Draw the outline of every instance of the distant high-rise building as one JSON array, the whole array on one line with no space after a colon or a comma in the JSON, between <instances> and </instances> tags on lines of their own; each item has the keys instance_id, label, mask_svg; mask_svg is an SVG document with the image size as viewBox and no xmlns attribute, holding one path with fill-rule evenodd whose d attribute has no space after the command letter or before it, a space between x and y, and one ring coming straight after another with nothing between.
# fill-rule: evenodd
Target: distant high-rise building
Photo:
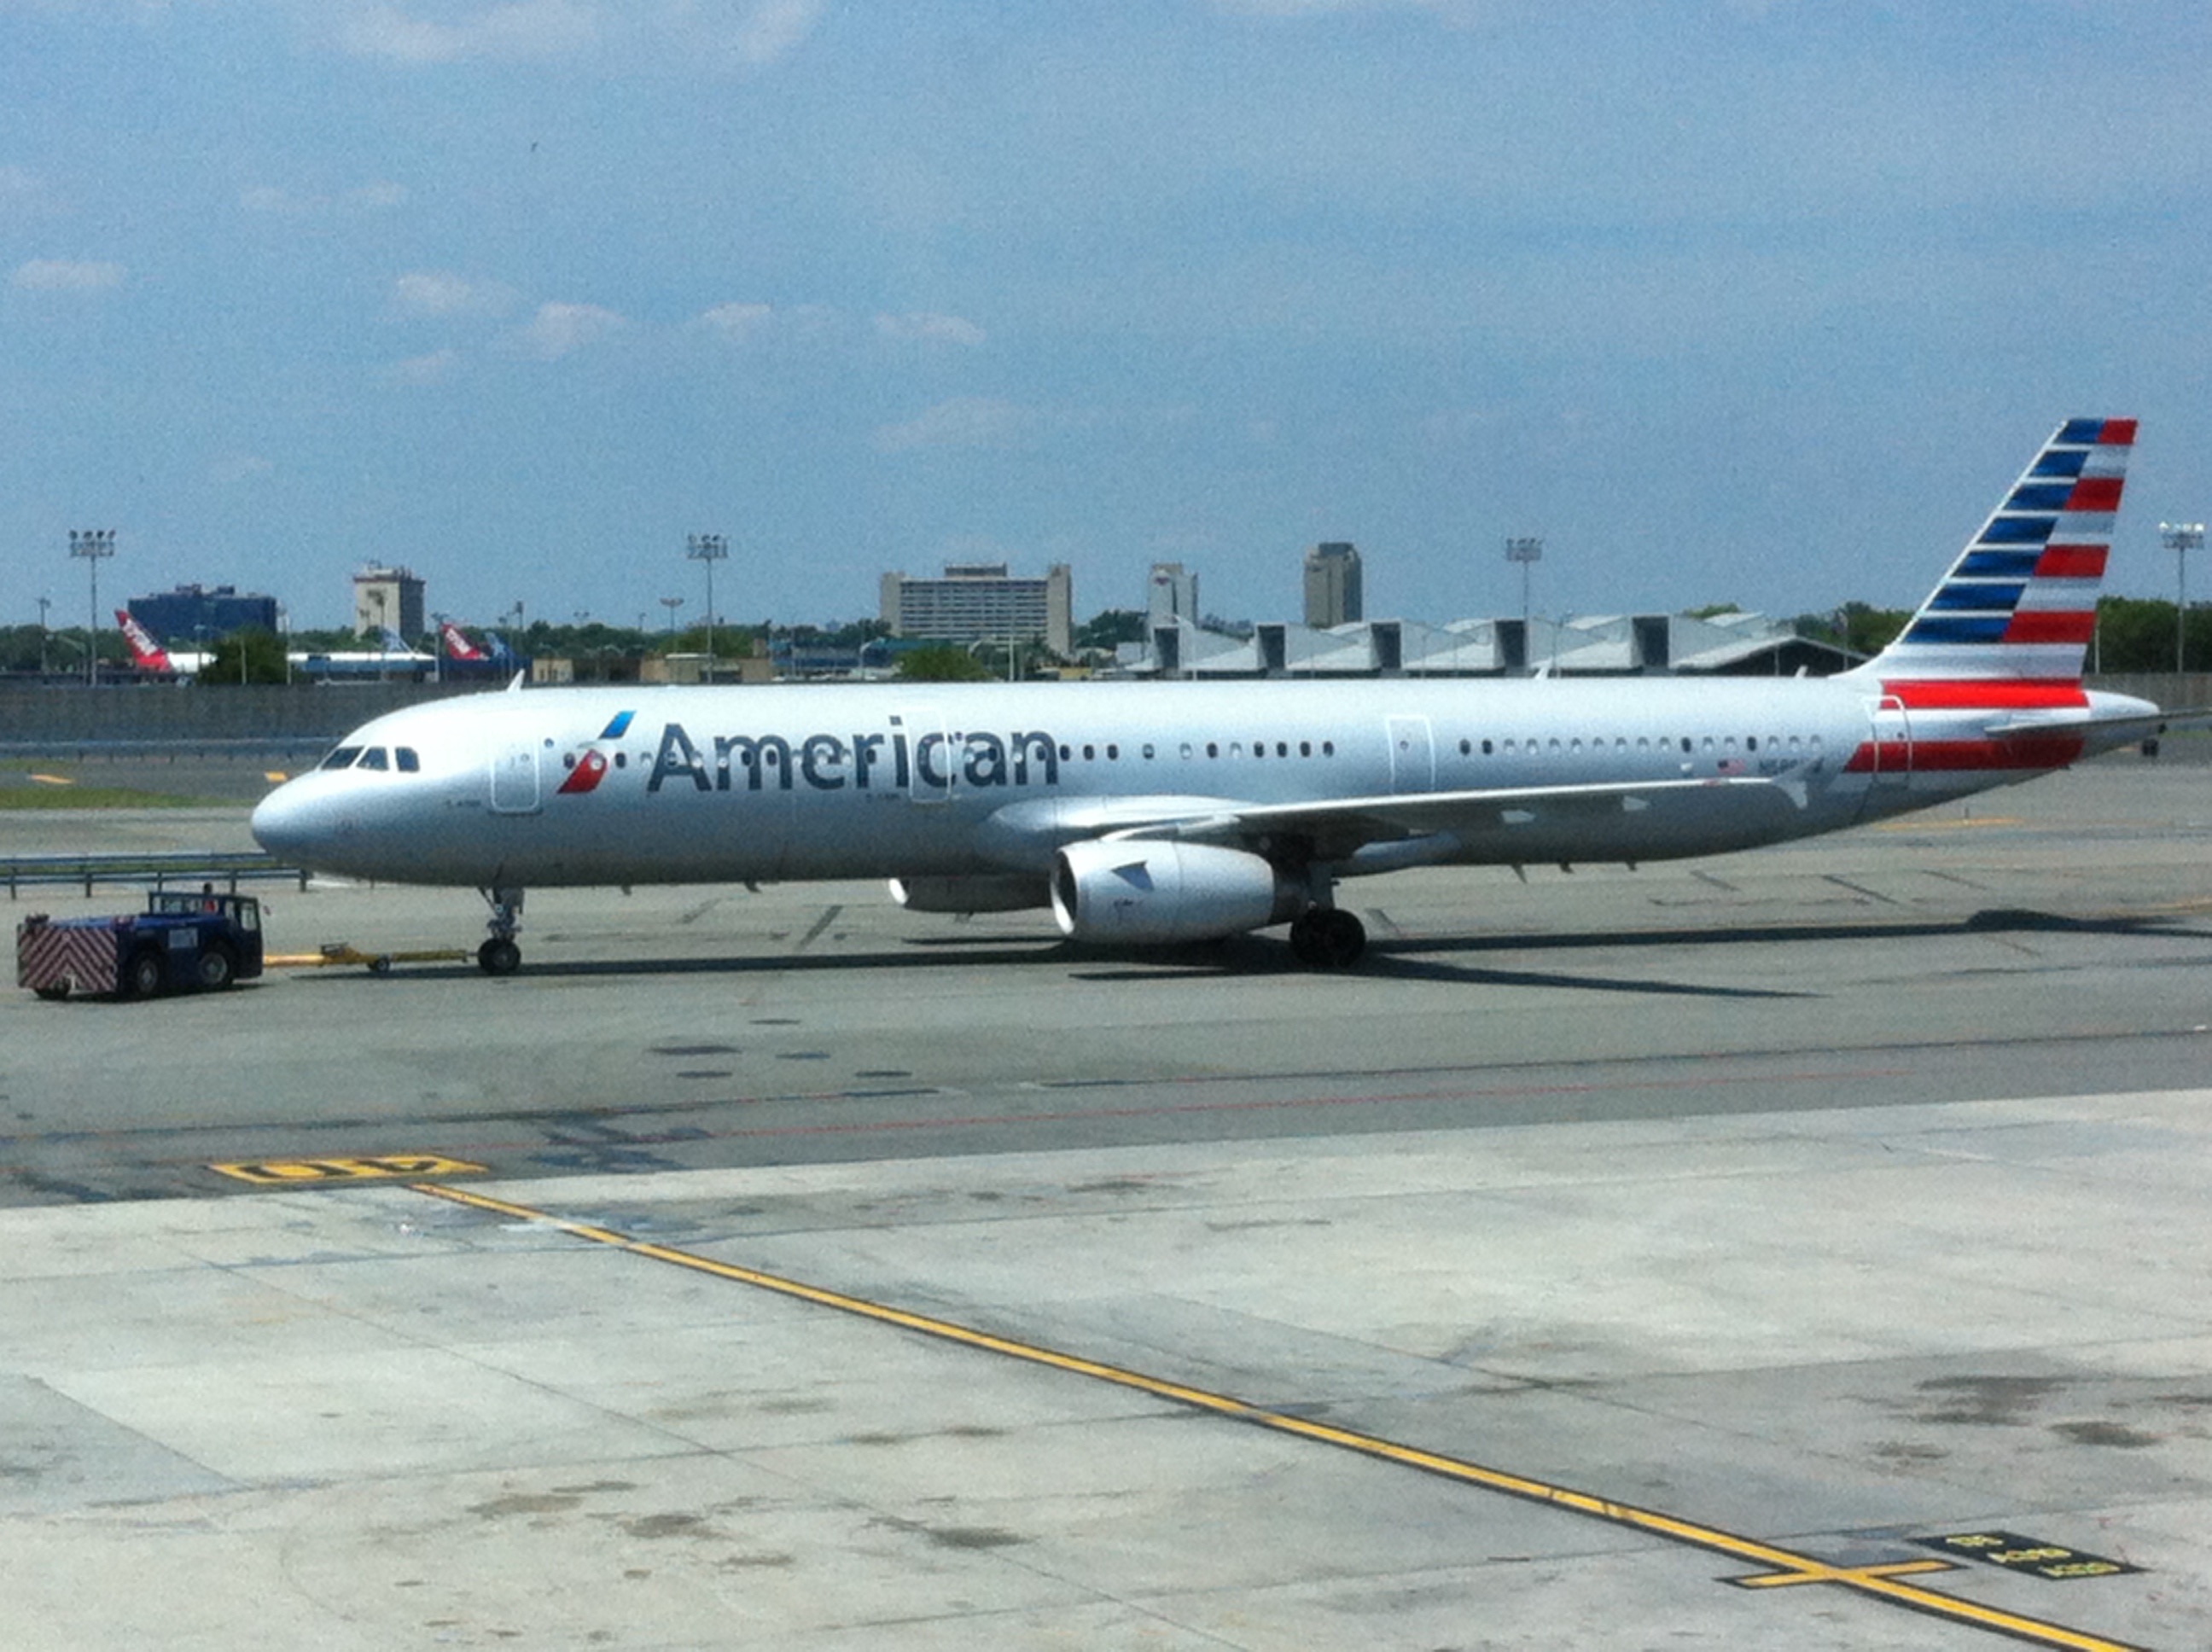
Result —
<instances>
[{"instance_id":1,"label":"distant high-rise building","mask_svg":"<svg viewBox=\"0 0 2212 1652\"><path fill-rule=\"evenodd\" d=\"M1198 576L1179 562L1156 562L1152 565L1147 586L1147 630L1180 620L1194 625L1198 623Z\"/></svg>"},{"instance_id":2,"label":"distant high-rise building","mask_svg":"<svg viewBox=\"0 0 2212 1652\"><path fill-rule=\"evenodd\" d=\"M1360 556L1353 544L1347 542L1324 542L1312 546L1306 554L1304 565L1304 623L1310 628L1326 629L1364 619Z\"/></svg>"},{"instance_id":3,"label":"distant high-rise building","mask_svg":"<svg viewBox=\"0 0 2212 1652\"><path fill-rule=\"evenodd\" d=\"M1041 641L1054 653L1064 655L1072 650L1072 576L1066 564L1054 564L1042 578L1011 577L1006 563L947 563L941 579L915 579L900 573L884 573L880 582L880 617L894 636L927 638L957 643Z\"/></svg>"},{"instance_id":4,"label":"distant high-rise building","mask_svg":"<svg viewBox=\"0 0 2212 1652\"><path fill-rule=\"evenodd\" d=\"M356 636L368 635L387 627L410 641L423 635L425 583L408 568L372 565L354 574L354 632Z\"/></svg>"}]
</instances>

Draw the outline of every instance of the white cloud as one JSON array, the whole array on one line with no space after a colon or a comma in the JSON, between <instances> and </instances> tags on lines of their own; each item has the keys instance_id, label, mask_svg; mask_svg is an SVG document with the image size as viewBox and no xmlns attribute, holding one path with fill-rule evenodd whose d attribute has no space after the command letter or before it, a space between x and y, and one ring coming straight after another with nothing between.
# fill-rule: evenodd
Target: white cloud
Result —
<instances>
[{"instance_id":1,"label":"white cloud","mask_svg":"<svg viewBox=\"0 0 2212 1652\"><path fill-rule=\"evenodd\" d=\"M776 306L759 301L735 301L712 307L700 315L698 321L727 343L740 346L763 343L772 339L816 342L829 337L840 327L842 317L834 307L818 305Z\"/></svg>"},{"instance_id":2,"label":"white cloud","mask_svg":"<svg viewBox=\"0 0 2212 1652\"><path fill-rule=\"evenodd\" d=\"M823 0L757 0L738 26L735 43L738 57L748 64L762 67L778 61L797 48L811 31L823 8Z\"/></svg>"},{"instance_id":3,"label":"white cloud","mask_svg":"<svg viewBox=\"0 0 2212 1652\"><path fill-rule=\"evenodd\" d=\"M443 383L451 379L459 362L459 353L451 349L444 349L425 355L403 360L388 369L386 376L391 382L406 386L427 386Z\"/></svg>"},{"instance_id":4,"label":"white cloud","mask_svg":"<svg viewBox=\"0 0 2212 1652\"><path fill-rule=\"evenodd\" d=\"M119 288L126 273L124 265L113 262L33 259L18 265L11 278L13 286L25 290L58 292L88 292Z\"/></svg>"},{"instance_id":5,"label":"white cloud","mask_svg":"<svg viewBox=\"0 0 2212 1652\"><path fill-rule=\"evenodd\" d=\"M987 337L982 327L957 316L927 313L909 313L902 314L878 313L874 325L879 336L893 341L957 344L969 347L981 346Z\"/></svg>"},{"instance_id":6,"label":"white cloud","mask_svg":"<svg viewBox=\"0 0 2212 1652\"><path fill-rule=\"evenodd\" d=\"M501 315L514 309L519 296L513 289L499 282L477 281L447 271L410 271L398 277L394 283L394 302L404 313L432 317Z\"/></svg>"},{"instance_id":7,"label":"white cloud","mask_svg":"<svg viewBox=\"0 0 2212 1652\"><path fill-rule=\"evenodd\" d=\"M547 301L540 306L532 319L517 331L513 337L525 353L544 361L558 360L584 348L602 342L626 325L625 319L617 313L595 305Z\"/></svg>"},{"instance_id":8,"label":"white cloud","mask_svg":"<svg viewBox=\"0 0 2212 1652\"><path fill-rule=\"evenodd\" d=\"M516 0L508 3L483 8L457 21L435 21L413 15L394 5L372 5L357 9L341 21L337 35L342 48L356 55L407 64L440 64L477 59L540 59L574 54L598 44L602 31L595 8L571 0Z\"/></svg>"},{"instance_id":9,"label":"white cloud","mask_svg":"<svg viewBox=\"0 0 2212 1652\"><path fill-rule=\"evenodd\" d=\"M773 305L756 302L730 302L710 308L699 317L702 323L725 340L734 344L744 344L761 336L773 322L775 314Z\"/></svg>"},{"instance_id":10,"label":"white cloud","mask_svg":"<svg viewBox=\"0 0 2212 1652\"><path fill-rule=\"evenodd\" d=\"M1036 425L1035 416L1022 407L998 398L962 397L939 403L910 421L879 428L873 437L878 449L888 453L926 449L1006 447L1012 445Z\"/></svg>"}]
</instances>

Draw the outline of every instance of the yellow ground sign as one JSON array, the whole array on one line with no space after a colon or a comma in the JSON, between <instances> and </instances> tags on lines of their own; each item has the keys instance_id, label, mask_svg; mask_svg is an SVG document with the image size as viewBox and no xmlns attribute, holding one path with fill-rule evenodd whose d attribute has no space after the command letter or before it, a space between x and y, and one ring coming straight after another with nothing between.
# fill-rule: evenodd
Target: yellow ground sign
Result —
<instances>
[{"instance_id":1,"label":"yellow ground sign","mask_svg":"<svg viewBox=\"0 0 2212 1652\"><path fill-rule=\"evenodd\" d=\"M484 1172L486 1166L428 1153L353 1157L251 1161L212 1163L209 1168L221 1174L261 1187L301 1187L381 1179L433 1177Z\"/></svg>"}]
</instances>

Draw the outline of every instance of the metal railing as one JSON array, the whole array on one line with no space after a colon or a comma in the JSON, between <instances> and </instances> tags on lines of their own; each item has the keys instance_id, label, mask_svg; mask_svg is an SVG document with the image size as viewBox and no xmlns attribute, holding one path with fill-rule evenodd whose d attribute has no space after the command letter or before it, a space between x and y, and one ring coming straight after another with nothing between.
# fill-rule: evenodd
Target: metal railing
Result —
<instances>
[{"instance_id":1,"label":"metal railing","mask_svg":"<svg viewBox=\"0 0 2212 1652\"><path fill-rule=\"evenodd\" d=\"M97 885L149 886L158 892L173 884L220 884L226 892L235 893L241 881L292 879L304 890L310 875L305 868L284 864L260 851L186 851L143 853L36 854L0 857L0 881L5 881L11 900L19 898L22 886L78 885L88 897Z\"/></svg>"}]
</instances>

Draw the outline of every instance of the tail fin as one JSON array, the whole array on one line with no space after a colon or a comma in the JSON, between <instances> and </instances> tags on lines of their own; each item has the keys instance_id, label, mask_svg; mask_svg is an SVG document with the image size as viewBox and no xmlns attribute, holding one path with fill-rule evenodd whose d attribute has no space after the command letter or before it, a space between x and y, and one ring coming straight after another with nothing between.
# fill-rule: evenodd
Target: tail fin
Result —
<instances>
[{"instance_id":1,"label":"tail fin","mask_svg":"<svg viewBox=\"0 0 2212 1652\"><path fill-rule=\"evenodd\" d=\"M448 657L457 661L478 662L487 659L486 653L473 642L453 622L443 622L441 628L441 639L445 651Z\"/></svg>"},{"instance_id":2,"label":"tail fin","mask_svg":"<svg viewBox=\"0 0 2212 1652\"><path fill-rule=\"evenodd\" d=\"M134 665L142 670L167 671L173 669L173 663L166 651L125 609L114 610L116 620L131 651Z\"/></svg>"},{"instance_id":3,"label":"tail fin","mask_svg":"<svg viewBox=\"0 0 2212 1652\"><path fill-rule=\"evenodd\" d=\"M1882 678L2022 681L2045 684L2080 683L2136 420L2071 419L2058 428L1898 637L1877 658L1852 674Z\"/></svg>"}]
</instances>

